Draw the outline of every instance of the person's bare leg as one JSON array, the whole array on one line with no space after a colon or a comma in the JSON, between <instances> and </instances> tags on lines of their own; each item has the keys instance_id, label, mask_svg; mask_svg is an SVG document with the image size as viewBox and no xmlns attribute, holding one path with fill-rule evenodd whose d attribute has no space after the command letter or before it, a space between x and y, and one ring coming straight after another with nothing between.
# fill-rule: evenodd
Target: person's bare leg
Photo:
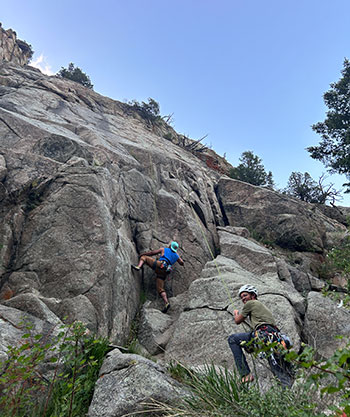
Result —
<instances>
[{"instance_id":1,"label":"person's bare leg","mask_svg":"<svg viewBox=\"0 0 350 417\"><path fill-rule=\"evenodd\" d=\"M139 262L137 266L133 265L132 264L132 268L136 270L140 270L145 262L151 267L153 262L153 259L145 256L141 256L139 260ZM148 263L146 258L149 258L150 260L149 259Z\"/></svg>"},{"instance_id":2,"label":"person's bare leg","mask_svg":"<svg viewBox=\"0 0 350 417\"><path fill-rule=\"evenodd\" d=\"M169 303L166 292L165 291L164 289L160 294L160 295L162 298L165 304L168 304Z\"/></svg>"},{"instance_id":3,"label":"person's bare leg","mask_svg":"<svg viewBox=\"0 0 350 417\"><path fill-rule=\"evenodd\" d=\"M165 313L169 310L170 306L170 304L168 300L166 292L164 288L164 279L157 277L156 285L159 296L160 295L163 300L165 304L164 308L162 310L163 313Z\"/></svg>"}]
</instances>

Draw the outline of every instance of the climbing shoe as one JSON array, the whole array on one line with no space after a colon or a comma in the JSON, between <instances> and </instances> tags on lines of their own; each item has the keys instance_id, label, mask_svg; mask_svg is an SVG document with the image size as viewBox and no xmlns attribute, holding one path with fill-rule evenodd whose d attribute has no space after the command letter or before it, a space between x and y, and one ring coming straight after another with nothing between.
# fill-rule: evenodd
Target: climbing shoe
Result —
<instances>
[{"instance_id":1,"label":"climbing shoe","mask_svg":"<svg viewBox=\"0 0 350 417\"><path fill-rule=\"evenodd\" d=\"M139 267L134 265L131 265L131 268L138 271L142 268Z\"/></svg>"},{"instance_id":2,"label":"climbing shoe","mask_svg":"<svg viewBox=\"0 0 350 417\"><path fill-rule=\"evenodd\" d=\"M168 311L170 307L170 303L166 303L166 304L162 310L162 313L167 313L167 311Z\"/></svg>"}]
</instances>

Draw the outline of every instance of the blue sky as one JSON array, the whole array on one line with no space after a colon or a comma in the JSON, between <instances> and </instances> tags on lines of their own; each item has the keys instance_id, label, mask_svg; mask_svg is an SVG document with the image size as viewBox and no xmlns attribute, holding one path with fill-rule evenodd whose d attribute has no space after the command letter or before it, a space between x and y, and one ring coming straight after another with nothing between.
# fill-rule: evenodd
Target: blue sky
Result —
<instances>
[{"instance_id":1,"label":"blue sky","mask_svg":"<svg viewBox=\"0 0 350 417\"><path fill-rule=\"evenodd\" d=\"M339 80L345 57L350 58L350 2L346 0L270 0L172 0L127 0L101 1L62 0L58 2L18 0L14 2L2 2L0 19L4 29L13 28L19 37L31 44L35 52L33 61L41 60L40 65L53 73L73 62L88 74L97 92L120 101L131 100L147 101L149 96L159 102L162 115L173 114L174 129L196 140L208 134L205 143L236 166L243 151L250 150L260 157L267 171L271 170L277 187L284 188L292 171L307 172L316 180L327 170L322 163L311 159L305 148L319 143L320 137L310 129L312 124L324 120L326 109L322 96L331 83ZM338 190L346 180L345 176L331 175L325 182L334 182ZM345 195L341 205L350 206L350 195Z\"/></svg>"}]
</instances>

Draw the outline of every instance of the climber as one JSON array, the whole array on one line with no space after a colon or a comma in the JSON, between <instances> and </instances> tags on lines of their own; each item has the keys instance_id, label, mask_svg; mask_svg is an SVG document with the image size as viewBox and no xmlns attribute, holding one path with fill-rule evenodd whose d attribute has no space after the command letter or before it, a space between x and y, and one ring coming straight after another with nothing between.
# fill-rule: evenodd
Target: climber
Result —
<instances>
[{"instance_id":1,"label":"climber","mask_svg":"<svg viewBox=\"0 0 350 417\"><path fill-rule=\"evenodd\" d=\"M229 336L228 342L233 354L237 368L242 378L242 382L252 382L254 378L251 372L244 354L242 348L243 347L251 354L254 350L253 340L261 341L265 344L275 342L281 345L283 350L289 347L286 342L290 340L286 336L282 335L276 325L275 321L271 312L264 304L257 300L258 292L254 286L250 285L243 285L239 290L238 295L241 299L244 305L241 314L238 310L234 310L234 318L236 325L240 324L249 318L253 331L244 333L239 333ZM293 383L293 378L290 364L283 359L283 355L272 352L267 358L272 372L280 381L282 385L290 387Z\"/></svg>"},{"instance_id":2,"label":"climber","mask_svg":"<svg viewBox=\"0 0 350 417\"><path fill-rule=\"evenodd\" d=\"M178 242L172 241L170 245L166 248L162 247L156 250L146 252L140 255L139 262L137 266L131 265L132 268L136 270L140 270L144 263L150 267L155 270L156 276L156 285L157 291L163 300L165 304L164 308L162 310L163 313L165 313L169 310L170 306L164 286L165 280L167 276L172 270L172 265L177 262L181 265L184 265L184 260L177 254L178 246L179 248ZM160 254L159 261L151 257L151 256Z\"/></svg>"}]
</instances>

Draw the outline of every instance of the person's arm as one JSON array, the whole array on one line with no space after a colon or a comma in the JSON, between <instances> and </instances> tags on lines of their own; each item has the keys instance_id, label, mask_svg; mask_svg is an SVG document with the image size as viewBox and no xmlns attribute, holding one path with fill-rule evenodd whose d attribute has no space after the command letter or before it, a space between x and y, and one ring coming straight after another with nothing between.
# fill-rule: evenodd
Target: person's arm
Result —
<instances>
[{"instance_id":1,"label":"person's arm","mask_svg":"<svg viewBox=\"0 0 350 417\"><path fill-rule=\"evenodd\" d=\"M177 261L182 267L184 265L184 261L180 256L177 260Z\"/></svg>"},{"instance_id":2,"label":"person's arm","mask_svg":"<svg viewBox=\"0 0 350 417\"><path fill-rule=\"evenodd\" d=\"M140 256L151 256L159 254L161 254L162 257L164 254L164 248L159 248L159 249L147 252L140 254Z\"/></svg>"},{"instance_id":3,"label":"person's arm","mask_svg":"<svg viewBox=\"0 0 350 417\"><path fill-rule=\"evenodd\" d=\"M238 325L242 323L245 319L245 317L241 314L240 314L238 310L234 310L234 319L236 324Z\"/></svg>"}]
</instances>

